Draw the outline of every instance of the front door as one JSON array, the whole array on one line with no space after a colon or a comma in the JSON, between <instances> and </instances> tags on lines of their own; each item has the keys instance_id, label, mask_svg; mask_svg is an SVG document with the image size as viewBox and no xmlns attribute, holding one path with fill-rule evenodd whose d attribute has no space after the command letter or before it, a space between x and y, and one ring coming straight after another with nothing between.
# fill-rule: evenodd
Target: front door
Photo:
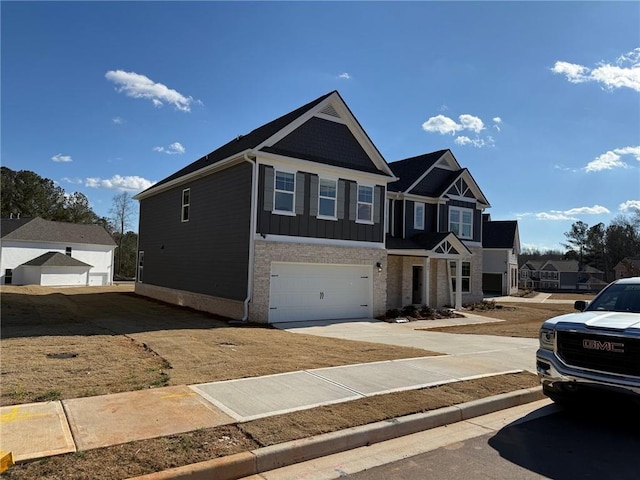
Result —
<instances>
[{"instance_id":1,"label":"front door","mask_svg":"<svg viewBox=\"0 0 640 480\"><path fill-rule=\"evenodd\" d=\"M412 303L414 304L423 305L422 291L423 292L423 266L412 266Z\"/></svg>"}]
</instances>

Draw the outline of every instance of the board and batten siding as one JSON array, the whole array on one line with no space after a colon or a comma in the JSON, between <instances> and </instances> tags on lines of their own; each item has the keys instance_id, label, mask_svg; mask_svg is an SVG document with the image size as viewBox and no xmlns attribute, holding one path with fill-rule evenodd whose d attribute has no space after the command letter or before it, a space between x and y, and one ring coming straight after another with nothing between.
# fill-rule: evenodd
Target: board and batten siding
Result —
<instances>
[{"instance_id":1,"label":"board and batten siding","mask_svg":"<svg viewBox=\"0 0 640 480\"><path fill-rule=\"evenodd\" d=\"M440 231L449 231L449 207L458 207L471 209L473 212L473 236L472 241L481 242L482 240L482 210L477 209L475 203L466 202L454 199L450 199L446 205L440 205Z\"/></svg>"},{"instance_id":2,"label":"board and batten siding","mask_svg":"<svg viewBox=\"0 0 640 480\"><path fill-rule=\"evenodd\" d=\"M244 300L247 293L249 250L250 241L251 189L252 167L247 163L243 163L141 200L140 206L139 251L144 251L144 266L143 283L169 288L236 300ZM182 193L185 188L190 188L190 202L189 221L182 222Z\"/></svg>"},{"instance_id":3,"label":"board and batten siding","mask_svg":"<svg viewBox=\"0 0 640 480\"><path fill-rule=\"evenodd\" d=\"M273 203L273 167L261 165L259 171L257 234L268 234L372 242L383 242L384 230L384 189L380 184L374 188L374 224L357 223L354 219L357 190L356 182L343 179L338 179L337 204L337 220L317 219L318 199L318 175L299 171L296 176L295 215L284 215L272 213ZM265 196L265 184L268 191Z\"/></svg>"}]
</instances>

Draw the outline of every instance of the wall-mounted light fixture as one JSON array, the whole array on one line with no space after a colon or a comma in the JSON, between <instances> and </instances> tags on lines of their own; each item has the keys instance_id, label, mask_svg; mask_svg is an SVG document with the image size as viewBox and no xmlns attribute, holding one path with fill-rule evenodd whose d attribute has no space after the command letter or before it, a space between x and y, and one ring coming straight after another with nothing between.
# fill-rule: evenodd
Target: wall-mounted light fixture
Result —
<instances>
[{"instance_id":1,"label":"wall-mounted light fixture","mask_svg":"<svg viewBox=\"0 0 640 480\"><path fill-rule=\"evenodd\" d=\"M376 265L375 265L378 270L378 272L382 272L382 264L379 262L377 262Z\"/></svg>"}]
</instances>

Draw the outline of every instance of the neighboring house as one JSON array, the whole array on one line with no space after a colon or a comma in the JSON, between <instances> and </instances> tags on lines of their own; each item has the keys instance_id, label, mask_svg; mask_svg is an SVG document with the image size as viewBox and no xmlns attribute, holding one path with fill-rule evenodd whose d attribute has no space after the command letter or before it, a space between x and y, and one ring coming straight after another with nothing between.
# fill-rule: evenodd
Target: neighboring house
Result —
<instances>
[{"instance_id":1,"label":"neighboring house","mask_svg":"<svg viewBox=\"0 0 640 480\"><path fill-rule=\"evenodd\" d=\"M385 247L385 194L388 182L396 179L387 163L339 95L334 91L231 141L135 196L140 203L138 273L135 291L139 294L235 318L259 322L273 322L339 318L365 318L383 314L387 307L387 253Z\"/></svg>"},{"instance_id":2,"label":"neighboring house","mask_svg":"<svg viewBox=\"0 0 640 480\"><path fill-rule=\"evenodd\" d=\"M410 304L457 307L482 299L483 239L482 211L491 206L467 169L461 167L449 149L388 164L336 90L231 141L133 197L140 202L139 245L136 293L233 318L265 323L322 319L371 318ZM517 236L511 238L511 248L519 249Z\"/></svg>"},{"instance_id":3,"label":"neighboring house","mask_svg":"<svg viewBox=\"0 0 640 480\"><path fill-rule=\"evenodd\" d=\"M625 278L637 276L640 276L640 257L625 257L614 267L615 279Z\"/></svg>"},{"instance_id":4,"label":"neighboring house","mask_svg":"<svg viewBox=\"0 0 640 480\"><path fill-rule=\"evenodd\" d=\"M483 252L483 274L482 285L484 294L511 295L518 292L518 256L520 252L520 243L518 225L517 221L492 221L489 214L483 214L482 240Z\"/></svg>"},{"instance_id":5,"label":"neighboring house","mask_svg":"<svg viewBox=\"0 0 640 480\"><path fill-rule=\"evenodd\" d=\"M490 206L486 198L467 169L460 166L450 150L442 150L394 162L389 165L398 180L389 184L387 195L388 222L387 227L388 272L387 301L390 308L413 304L425 304L438 307L448 305L460 308L465 304L474 302L482 299L482 212Z\"/></svg>"},{"instance_id":6,"label":"neighboring house","mask_svg":"<svg viewBox=\"0 0 640 480\"><path fill-rule=\"evenodd\" d=\"M604 276L604 272L595 268L588 266L581 266L577 260L549 260L541 262L535 262L529 261L520 267L520 280L523 288L529 288L545 290L599 290L605 286Z\"/></svg>"},{"instance_id":7,"label":"neighboring house","mask_svg":"<svg viewBox=\"0 0 640 480\"><path fill-rule=\"evenodd\" d=\"M35 216L35 218L6 218L1 220L0 261L1 283L21 285L32 284L54 286L67 286L108 285L112 284L113 268L113 255L116 244L106 230L102 226L49 221Z\"/></svg>"}]
</instances>

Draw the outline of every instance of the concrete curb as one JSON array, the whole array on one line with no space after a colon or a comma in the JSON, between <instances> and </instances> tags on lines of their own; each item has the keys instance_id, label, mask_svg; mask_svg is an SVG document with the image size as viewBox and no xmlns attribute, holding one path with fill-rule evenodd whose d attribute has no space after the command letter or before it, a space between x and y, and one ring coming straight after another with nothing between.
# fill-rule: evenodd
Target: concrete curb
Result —
<instances>
[{"instance_id":1,"label":"concrete curb","mask_svg":"<svg viewBox=\"0 0 640 480\"><path fill-rule=\"evenodd\" d=\"M217 480L235 480L290 465L342 452L472 418L545 398L541 387L534 387L469 402L424 413L410 415L284 443L181 467L136 477L128 480L209 480L213 477Z\"/></svg>"}]
</instances>

